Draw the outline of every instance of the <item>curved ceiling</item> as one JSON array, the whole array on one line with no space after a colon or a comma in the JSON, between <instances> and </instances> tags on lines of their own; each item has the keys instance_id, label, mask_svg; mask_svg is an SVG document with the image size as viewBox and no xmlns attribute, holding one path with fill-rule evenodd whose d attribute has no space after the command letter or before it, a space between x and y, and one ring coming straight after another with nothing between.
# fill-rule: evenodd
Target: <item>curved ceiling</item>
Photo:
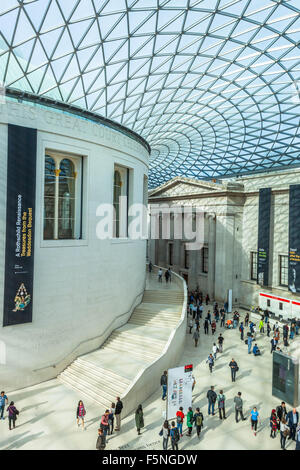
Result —
<instances>
[{"instance_id":1,"label":"curved ceiling","mask_svg":"<svg viewBox=\"0 0 300 470\"><path fill-rule=\"evenodd\" d=\"M300 164L299 120L300 110L300 54L299 50L300 28L299 0L88 0L67 1L63 0L0 0L0 79L4 85L80 106L119 122L143 136L152 147L149 181L151 187L158 186L173 177L181 175L196 178L215 178Z\"/></svg>"}]
</instances>

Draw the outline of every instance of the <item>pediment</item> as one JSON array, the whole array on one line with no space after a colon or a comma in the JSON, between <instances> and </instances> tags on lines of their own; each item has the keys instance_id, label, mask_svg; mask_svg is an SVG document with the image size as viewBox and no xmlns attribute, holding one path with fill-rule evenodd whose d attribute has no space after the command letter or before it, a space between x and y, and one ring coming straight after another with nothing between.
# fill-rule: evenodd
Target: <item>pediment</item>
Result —
<instances>
[{"instance_id":1,"label":"pediment","mask_svg":"<svg viewBox=\"0 0 300 470\"><path fill-rule=\"evenodd\" d=\"M203 193L224 191L225 187L221 184L197 180L192 180L180 178L180 179L175 178L167 183L149 192L149 197L173 197L178 196L199 194Z\"/></svg>"}]
</instances>

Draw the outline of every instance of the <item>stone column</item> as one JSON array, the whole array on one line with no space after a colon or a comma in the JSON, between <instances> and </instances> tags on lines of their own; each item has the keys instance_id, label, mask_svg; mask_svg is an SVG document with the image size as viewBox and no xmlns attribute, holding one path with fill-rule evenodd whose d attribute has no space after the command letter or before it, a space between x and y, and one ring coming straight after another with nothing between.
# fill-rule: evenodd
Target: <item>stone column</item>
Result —
<instances>
[{"instance_id":1,"label":"stone column","mask_svg":"<svg viewBox=\"0 0 300 470\"><path fill-rule=\"evenodd\" d=\"M216 242L216 214L207 214L206 221L208 224L208 266L207 289L211 300L215 298L215 264Z\"/></svg>"},{"instance_id":2,"label":"stone column","mask_svg":"<svg viewBox=\"0 0 300 470\"><path fill-rule=\"evenodd\" d=\"M234 247L235 225L235 219L233 215L216 215L216 227L215 272L215 299L221 303L227 300L227 295L228 289L233 289L235 277L234 269ZM235 297L236 292L233 292L233 300Z\"/></svg>"}]
</instances>

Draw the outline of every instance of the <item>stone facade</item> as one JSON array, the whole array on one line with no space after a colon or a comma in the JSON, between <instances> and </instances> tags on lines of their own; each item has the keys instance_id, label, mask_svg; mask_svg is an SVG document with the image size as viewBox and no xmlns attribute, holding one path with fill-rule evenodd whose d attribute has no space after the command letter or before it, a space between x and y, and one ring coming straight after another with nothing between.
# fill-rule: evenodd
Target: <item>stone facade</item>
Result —
<instances>
[{"instance_id":1,"label":"stone facade","mask_svg":"<svg viewBox=\"0 0 300 470\"><path fill-rule=\"evenodd\" d=\"M299 299L288 291L288 287L281 284L280 271L280 256L288 256L289 192L289 185L300 184L300 170L288 170L222 180L218 182L208 182L178 177L153 190L149 194L150 213L160 204L172 206L192 206L205 213L204 222L204 248L208 248L208 269L204 268L203 249L189 252L188 266L184 264L187 258L184 252L186 240L162 239L149 241L148 257L156 264L167 266L171 264L172 269L188 279L189 288L194 288L198 285L204 294L208 293L212 299L223 302L227 299L228 289L233 290L233 304L248 307L259 303L258 293L262 290L254 278L251 258L256 259L258 236L258 220L259 188L272 187L270 250L270 287L262 289L283 297ZM170 243L174 246L170 252Z\"/></svg>"}]
</instances>

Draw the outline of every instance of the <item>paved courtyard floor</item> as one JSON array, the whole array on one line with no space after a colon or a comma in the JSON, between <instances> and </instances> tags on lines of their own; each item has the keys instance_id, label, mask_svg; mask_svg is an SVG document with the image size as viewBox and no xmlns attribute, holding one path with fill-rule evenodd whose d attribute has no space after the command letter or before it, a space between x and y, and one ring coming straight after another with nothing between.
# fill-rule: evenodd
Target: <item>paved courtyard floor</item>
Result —
<instances>
[{"instance_id":1,"label":"paved courtyard floor","mask_svg":"<svg viewBox=\"0 0 300 470\"><path fill-rule=\"evenodd\" d=\"M185 350L180 365L193 363L196 382L193 397L193 407L200 407L204 415L204 427L199 441L194 430L191 438L185 435L180 441L178 448L188 450L253 450L280 450L280 439L270 439L269 417L271 409L276 407L281 401L271 396L272 361L269 338L257 334L257 342L262 352L262 357L254 357L247 354L247 347L240 339L238 330L225 330L218 326L215 336L205 336L202 323L201 326L200 343L196 349L191 335L187 333ZM0 422L0 449L49 450L53 449L84 450L95 450L99 420L104 410L100 409L97 404L84 399L87 412L86 421L86 430L77 427L75 416L78 401L81 397L74 391L67 388L56 380L52 380L45 383L9 394L9 400L13 400L20 412L15 430L9 431L7 418ZM123 420L121 431L108 437L107 450L162 449L162 439L159 434L164 417L166 402L161 401L161 392L159 386L157 392L143 404L145 425L141 437L137 435L134 418L134 413ZM213 416L208 416L206 393L213 384L217 393L223 388L226 398L227 418L224 422L220 420L217 413ZM224 352L218 355L213 372L210 375L206 361L207 357L220 332L224 335ZM244 422L235 423L233 397L241 390L244 401L244 413L247 418ZM254 404L259 410L261 421L256 438L251 431L249 414ZM240 369L235 383L231 382L229 363L232 358L236 360ZM295 443L287 440L287 450L295 449Z\"/></svg>"}]
</instances>

